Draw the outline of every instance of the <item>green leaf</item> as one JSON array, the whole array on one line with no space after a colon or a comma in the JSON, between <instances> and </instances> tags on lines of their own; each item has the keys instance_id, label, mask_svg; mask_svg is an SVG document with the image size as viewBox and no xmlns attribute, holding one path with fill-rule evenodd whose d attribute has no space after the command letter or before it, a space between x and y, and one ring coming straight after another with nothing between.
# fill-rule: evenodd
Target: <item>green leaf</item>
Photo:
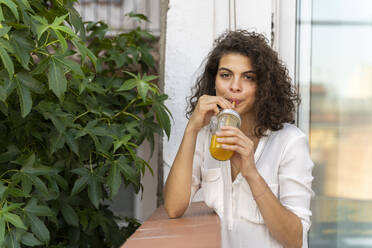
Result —
<instances>
[{"instance_id":1,"label":"green leaf","mask_svg":"<svg viewBox=\"0 0 372 248\"><path fill-rule=\"evenodd\" d=\"M73 38L78 39L78 37L73 31L73 30L68 27L64 26L56 26L58 27L53 27L53 28L56 32L56 29L68 34Z\"/></svg>"},{"instance_id":2,"label":"green leaf","mask_svg":"<svg viewBox=\"0 0 372 248\"><path fill-rule=\"evenodd\" d=\"M141 52L141 58L149 68L153 68L155 63L154 59L150 52L149 52L146 50L142 49Z\"/></svg>"},{"instance_id":3,"label":"green leaf","mask_svg":"<svg viewBox=\"0 0 372 248\"><path fill-rule=\"evenodd\" d=\"M18 209L24 204L22 203L13 203L8 206L6 205L8 204L4 204L4 205L0 212L2 213L9 212L14 211L12 210Z\"/></svg>"},{"instance_id":4,"label":"green leaf","mask_svg":"<svg viewBox=\"0 0 372 248\"><path fill-rule=\"evenodd\" d=\"M51 27L48 25L41 25L37 27L37 36L38 36L37 40L39 41L45 31L46 31Z\"/></svg>"},{"instance_id":5,"label":"green leaf","mask_svg":"<svg viewBox=\"0 0 372 248\"><path fill-rule=\"evenodd\" d=\"M149 87L148 83L142 80L138 80L140 81L137 81L137 86L138 92L142 99L145 101L147 97L147 93L149 89Z\"/></svg>"},{"instance_id":6,"label":"green leaf","mask_svg":"<svg viewBox=\"0 0 372 248\"><path fill-rule=\"evenodd\" d=\"M46 166L38 164L34 166L25 166L20 170L26 174L31 175L37 176L42 175L49 175L55 173L57 173L57 169L49 167L50 166Z\"/></svg>"},{"instance_id":7,"label":"green leaf","mask_svg":"<svg viewBox=\"0 0 372 248\"><path fill-rule=\"evenodd\" d=\"M89 179L89 175L85 175L87 176L83 176L76 180L72 189L71 194L72 196L79 193L85 188L88 183Z\"/></svg>"},{"instance_id":8,"label":"green leaf","mask_svg":"<svg viewBox=\"0 0 372 248\"><path fill-rule=\"evenodd\" d=\"M124 71L125 73L131 76L135 79L138 80L139 78L139 76L135 75L135 74L128 71Z\"/></svg>"},{"instance_id":9,"label":"green leaf","mask_svg":"<svg viewBox=\"0 0 372 248\"><path fill-rule=\"evenodd\" d=\"M32 9L29 3L28 4L28 0L21 0L21 1L28 10L32 11Z\"/></svg>"},{"instance_id":10,"label":"green leaf","mask_svg":"<svg viewBox=\"0 0 372 248\"><path fill-rule=\"evenodd\" d=\"M73 151L78 157L79 155L79 146L78 141L74 138L74 134L72 132L72 128L65 133L65 137L67 145L68 145L72 152Z\"/></svg>"},{"instance_id":11,"label":"green leaf","mask_svg":"<svg viewBox=\"0 0 372 248\"><path fill-rule=\"evenodd\" d=\"M62 16L58 16L56 17L51 25L51 26L55 28L56 27L57 27L62 24L65 19L68 15L69 14L66 14Z\"/></svg>"},{"instance_id":12,"label":"green leaf","mask_svg":"<svg viewBox=\"0 0 372 248\"><path fill-rule=\"evenodd\" d=\"M20 152L18 148L14 145L12 144L7 147L7 151L1 154L0 155L0 163L4 163L9 162L15 159L16 156L20 154Z\"/></svg>"},{"instance_id":13,"label":"green leaf","mask_svg":"<svg viewBox=\"0 0 372 248\"><path fill-rule=\"evenodd\" d=\"M55 30L53 30L57 36L62 48L62 53L65 53L67 51L68 47L66 40L62 34L57 30L53 29Z\"/></svg>"},{"instance_id":14,"label":"green leaf","mask_svg":"<svg viewBox=\"0 0 372 248\"><path fill-rule=\"evenodd\" d=\"M6 98L11 94L16 87L16 84L13 79L9 79L8 73L7 73L4 69L0 71L0 79L1 77L3 81L2 84L0 82L0 88L2 88L5 94Z\"/></svg>"},{"instance_id":15,"label":"green leaf","mask_svg":"<svg viewBox=\"0 0 372 248\"><path fill-rule=\"evenodd\" d=\"M7 190L7 186L4 186L3 182L1 180L0 182L0 201L3 197L3 195L6 190Z\"/></svg>"},{"instance_id":16,"label":"green leaf","mask_svg":"<svg viewBox=\"0 0 372 248\"><path fill-rule=\"evenodd\" d=\"M67 68L75 73L80 76L84 76L84 74L82 70L81 69L80 65L74 61L61 56L54 56L55 61L59 64Z\"/></svg>"},{"instance_id":17,"label":"green leaf","mask_svg":"<svg viewBox=\"0 0 372 248\"><path fill-rule=\"evenodd\" d=\"M75 211L70 205L66 204L62 205L61 209L60 209L64 218L69 225L77 227L79 226L79 218Z\"/></svg>"},{"instance_id":18,"label":"green leaf","mask_svg":"<svg viewBox=\"0 0 372 248\"><path fill-rule=\"evenodd\" d=\"M11 28L12 27L5 26L7 25L2 25L2 28L0 25L0 37L2 37L7 34L8 34L8 33Z\"/></svg>"},{"instance_id":19,"label":"green leaf","mask_svg":"<svg viewBox=\"0 0 372 248\"><path fill-rule=\"evenodd\" d=\"M143 14L131 12L127 14L126 15L133 19L137 21L144 21L149 22L148 18Z\"/></svg>"},{"instance_id":20,"label":"green leaf","mask_svg":"<svg viewBox=\"0 0 372 248\"><path fill-rule=\"evenodd\" d=\"M5 4L11 11L16 18L18 22L19 20L19 16L17 8L17 6L13 1L9 0L1 0L0 3L0 7L1 9L1 4Z\"/></svg>"},{"instance_id":21,"label":"green leaf","mask_svg":"<svg viewBox=\"0 0 372 248\"><path fill-rule=\"evenodd\" d=\"M68 182L61 176L57 174L53 175L53 178L64 191L68 191Z\"/></svg>"},{"instance_id":22,"label":"green leaf","mask_svg":"<svg viewBox=\"0 0 372 248\"><path fill-rule=\"evenodd\" d=\"M45 89L44 85L37 80L32 77L29 73L25 71L22 71L16 74L16 78L25 86L31 90L33 92L38 94L42 94L45 93Z\"/></svg>"},{"instance_id":23,"label":"green leaf","mask_svg":"<svg viewBox=\"0 0 372 248\"><path fill-rule=\"evenodd\" d=\"M48 25L48 21L44 16L40 16L36 15L35 16L31 16L31 17L40 23L46 25Z\"/></svg>"},{"instance_id":24,"label":"green leaf","mask_svg":"<svg viewBox=\"0 0 372 248\"><path fill-rule=\"evenodd\" d=\"M0 216L0 243L1 245L3 241L5 236L5 221L3 216L1 214Z\"/></svg>"},{"instance_id":25,"label":"green leaf","mask_svg":"<svg viewBox=\"0 0 372 248\"><path fill-rule=\"evenodd\" d=\"M121 156L117 161L118 164L121 172L126 180L128 180L135 184L137 184L139 183L136 171L131 167L128 161L125 157Z\"/></svg>"},{"instance_id":26,"label":"green leaf","mask_svg":"<svg viewBox=\"0 0 372 248\"><path fill-rule=\"evenodd\" d=\"M1 101L5 102L7 97L6 91L2 85L0 85L0 101Z\"/></svg>"},{"instance_id":27,"label":"green leaf","mask_svg":"<svg viewBox=\"0 0 372 248\"><path fill-rule=\"evenodd\" d=\"M17 85L16 87L20 105L21 111L21 115L24 119L31 111L32 107L32 101L31 94L29 88L26 87L17 80L16 79Z\"/></svg>"},{"instance_id":28,"label":"green leaf","mask_svg":"<svg viewBox=\"0 0 372 248\"><path fill-rule=\"evenodd\" d=\"M11 162L22 166L23 167L27 167L32 166L35 162L35 153L31 153L33 154L22 154L15 160Z\"/></svg>"},{"instance_id":29,"label":"green leaf","mask_svg":"<svg viewBox=\"0 0 372 248\"><path fill-rule=\"evenodd\" d=\"M25 194L27 193L22 191L22 190L12 187L10 188L9 186L8 189L5 191L9 194L15 197L27 197L28 195L29 194Z\"/></svg>"},{"instance_id":30,"label":"green leaf","mask_svg":"<svg viewBox=\"0 0 372 248\"><path fill-rule=\"evenodd\" d=\"M56 64L55 60L51 59L51 62L49 68L48 75L49 89L51 89L56 96L62 101L65 91L66 93L67 87L67 81L65 77L64 73L61 67Z\"/></svg>"},{"instance_id":31,"label":"green leaf","mask_svg":"<svg viewBox=\"0 0 372 248\"><path fill-rule=\"evenodd\" d=\"M36 238L32 233L27 232L22 236L21 241L21 243L27 246L33 247L36 246L44 244L37 239Z\"/></svg>"},{"instance_id":32,"label":"green leaf","mask_svg":"<svg viewBox=\"0 0 372 248\"><path fill-rule=\"evenodd\" d=\"M14 53L14 49L12 44L7 40L2 38L0 38L0 46L4 48L7 52L12 53Z\"/></svg>"},{"instance_id":33,"label":"green leaf","mask_svg":"<svg viewBox=\"0 0 372 248\"><path fill-rule=\"evenodd\" d=\"M17 58L21 64L26 70L30 70L28 65L30 61L31 56L30 55L33 48L33 43L31 42L33 41L28 38L28 32L18 30L12 33L10 41L11 41L14 48L15 53L17 57Z\"/></svg>"},{"instance_id":34,"label":"green leaf","mask_svg":"<svg viewBox=\"0 0 372 248\"><path fill-rule=\"evenodd\" d=\"M32 74L44 74L45 71L48 67L50 59L50 57L45 57L47 58L42 59L37 65L35 69L30 73Z\"/></svg>"},{"instance_id":35,"label":"green leaf","mask_svg":"<svg viewBox=\"0 0 372 248\"><path fill-rule=\"evenodd\" d=\"M28 175L23 175L21 181L21 185L22 189L26 194L30 194L30 193L32 189L32 182L29 177Z\"/></svg>"},{"instance_id":36,"label":"green leaf","mask_svg":"<svg viewBox=\"0 0 372 248\"><path fill-rule=\"evenodd\" d=\"M30 179L37 189L43 193L44 195L48 195L48 189L42 180L38 177L33 175L29 175Z\"/></svg>"},{"instance_id":37,"label":"green leaf","mask_svg":"<svg viewBox=\"0 0 372 248\"><path fill-rule=\"evenodd\" d=\"M125 81L117 91L119 92L120 91L125 91L133 89L137 84L137 79L131 78L133 79L129 79Z\"/></svg>"},{"instance_id":38,"label":"green leaf","mask_svg":"<svg viewBox=\"0 0 372 248\"><path fill-rule=\"evenodd\" d=\"M108 179L108 184L110 188L110 196L111 198L117 194L119 190L121 183L121 176L118 164L117 163L114 163L110 164L110 169Z\"/></svg>"},{"instance_id":39,"label":"green leaf","mask_svg":"<svg viewBox=\"0 0 372 248\"><path fill-rule=\"evenodd\" d=\"M50 138L50 153L52 154L59 150L59 149L63 148L64 145L66 141L66 138L63 132L57 132L55 131L51 133Z\"/></svg>"},{"instance_id":40,"label":"green leaf","mask_svg":"<svg viewBox=\"0 0 372 248\"><path fill-rule=\"evenodd\" d=\"M12 78L14 73L14 65L11 59L8 54L3 47L0 46L0 56L2 60L2 62L4 66L8 72L10 78Z\"/></svg>"},{"instance_id":41,"label":"green leaf","mask_svg":"<svg viewBox=\"0 0 372 248\"><path fill-rule=\"evenodd\" d=\"M10 223L16 227L19 228L26 230L27 230L27 228L24 224L20 217L17 215L9 212L5 212L4 214L3 212L4 219L5 221Z\"/></svg>"},{"instance_id":42,"label":"green leaf","mask_svg":"<svg viewBox=\"0 0 372 248\"><path fill-rule=\"evenodd\" d=\"M44 243L49 243L50 237L50 235L49 231L44 223L44 222L41 221L40 218L32 214L27 214L31 227L32 232Z\"/></svg>"},{"instance_id":43,"label":"green leaf","mask_svg":"<svg viewBox=\"0 0 372 248\"><path fill-rule=\"evenodd\" d=\"M91 172L87 168L83 167L79 168L78 168L71 170L72 173L82 176L89 176Z\"/></svg>"},{"instance_id":44,"label":"green leaf","mask_svg":"<svg viewBox=\"0 0 372 248\"><path fill-rule=\"evenodd\" d=\"M73 39L71 41L78 50L80 53L82 57L82 63L84 64L86 56L88 56L91 61L96 69L97 67L97 57L84 45L80 44L79 40Z\"/></svg>"},{"instance_id":45,"label":"green leaf","mask_svg":"<svg viewBox=\"0 0 372 248\"><path fill-rule=\"evenodd\" d=\"M153 108L155 112L157 121L164 130L168 138L169 138L170 134L170 128L171 130L170 121L168 114L164 109L165 109L165 106L157 102L156 101L153 105Z\"/></svg>"},{"instance_id":46,"label":"green leaf","mask_svg":"<svg viewBox=\"0 0 372 248\"><path fill-rule=\"evenodd\" d=\"M0 101L0 111L6 116L8 116L8 105L5 103Z\"/></svg>"},{"instance_id":47,"label":"green leaf","mask_svg":"<svg viewBox=\"0 0 372 248\"><path fill-rule=\"evenodd\" d=\"M153 75L144 75L142 79L147 82L149 82L155 79L159 78L159 76Z\"/></svg>"},{"instance_id":48,"label":"green leaf","mask_svg":"<svg viewBox=\"0 0 372 248\"><path fill-rule=\"evenodd\" d=\"M53 213L51 209L47 206L41 205L37 205L36 200L35 198L32 198L24 209L27 213L32 214L36 216L53 216Z\"/></svg>"},{"instance_id":49,"label":"green leaf","mask_svg":"<svg viewBox=\"0 0 372 248\"><path fill-rule=\"evenodd\" d=\"M102 197L102 192L100 183L98 180L97 176L93 175L89 177L90 178L88 186L88 196L93 205L98 209L100 200Z\"/></svg>"},{"instance_id":50,"label":"green leaf","mask_svg":"<svg viewBox=\"0 0 372 248\"><path fill-rule=\"evenodd\" d=\"M4 21L5 20L1 6L0 7L0 22Z\"/></svg>"},{"instance_id":51,"label":"green leaf","mask_svg":"<svg viewBox=\"0 0 372 248\"><path fill-rule=\"evenodd\" d=\"M132 137L132 135L128 134L126 135L125 135L118 140L114 142L114 150L113 152L115 153L117 149L121 147L122 145L126 145L128 142Z\"/></svg>"},{"instance_id":52,"label":"green leaf","mask_svg":"<svg viewBox=\"0 0 372 248\"><path fill-rule=\"evenodd\" d=\"M82 39L85 40L86 38L86 34L84 25L81 17L79 13L73 8L68 8L69 14L69 18L70 22L73 26L74 27L76 32L79 32Z\"/></svg>"}]
</instances>

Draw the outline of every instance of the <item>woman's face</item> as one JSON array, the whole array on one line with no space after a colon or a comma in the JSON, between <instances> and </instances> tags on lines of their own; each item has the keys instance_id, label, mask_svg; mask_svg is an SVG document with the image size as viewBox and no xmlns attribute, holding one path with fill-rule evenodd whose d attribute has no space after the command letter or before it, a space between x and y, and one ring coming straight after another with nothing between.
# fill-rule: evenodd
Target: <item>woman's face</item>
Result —
<instances>
[{"instance_id":1,"label":"woman's face","mask_svg":"<svg viewBox=\"0 0 372 248\"><path fill-rule=\"evenodd\" d=\"M252 66L251 61L248 57L237 53L230 53L221 57L216 77L215 85L216 87L216 95L221 96L225 98L231 102L235 102L235 110L241 115L249 114L253 114L253 107L255 100L256 87L257 87L256 79L256 75L254 71Z\"/></svg>"}]
</instances>

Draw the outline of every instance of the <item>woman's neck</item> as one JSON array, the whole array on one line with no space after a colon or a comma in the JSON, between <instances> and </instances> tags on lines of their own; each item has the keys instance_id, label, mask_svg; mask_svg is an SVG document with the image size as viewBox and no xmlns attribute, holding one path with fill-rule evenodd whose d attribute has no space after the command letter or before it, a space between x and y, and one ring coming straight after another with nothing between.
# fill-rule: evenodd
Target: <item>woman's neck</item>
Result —
<instances>
[{"instance_id":1,"label":"woman's neck","mask_svg":"<svg viewBox=\"0 0 372 248\"><path fill-rule=\"evenodd\" d=\"M243 116L241 116L241 129L246 136L252 139L256 139L257 138L255 135L254 129L256 125L256 122L253 114L247 114Z\"/></svg>"}]
</instances>

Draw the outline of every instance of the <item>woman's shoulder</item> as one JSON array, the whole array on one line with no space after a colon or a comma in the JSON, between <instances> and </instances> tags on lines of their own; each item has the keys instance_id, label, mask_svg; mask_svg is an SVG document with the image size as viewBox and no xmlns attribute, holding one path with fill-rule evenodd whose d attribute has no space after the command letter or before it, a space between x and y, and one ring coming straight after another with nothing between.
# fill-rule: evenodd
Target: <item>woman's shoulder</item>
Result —
<instances>
[{"instance_id":1,"label":"woman's shoulder","mask_svg":"<svg viewBox=\"0 0 372 248\"><path fill-rule=\"evenodd\" d=\"M284 123L283 126L283 128L277 131L274 131L273 133L276 138L281 140L283 142L287 143L291 141L291 140L295 140L300 138L304 138L307 139L307 136L301 129L294 125L289 123Z\"/></svg>"}]
</instances>

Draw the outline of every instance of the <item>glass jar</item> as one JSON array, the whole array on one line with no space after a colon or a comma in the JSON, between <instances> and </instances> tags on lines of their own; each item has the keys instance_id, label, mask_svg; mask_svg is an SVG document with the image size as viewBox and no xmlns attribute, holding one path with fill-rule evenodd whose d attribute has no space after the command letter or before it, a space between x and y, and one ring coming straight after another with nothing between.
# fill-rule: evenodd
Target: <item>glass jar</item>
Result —
<instances>
[{"instance_id":1,"label":"glass jar","mask_svg":"<svg viewBox=\"0 0 372 248\"><path fill-rule=\"evenodd\" d=\"M211 126L212 136L210 144L210 152L213 158L217 160L222 161L229 160L233 154L235 152L221 148L221 143L217 142L217 139L216 132L220 131L221 127L227 126L231 126L235 127L240 128L241 123L241 119L239 113L232 109L223 109L218 115L216 119L212 121Z\"/></svg>"}]
</instances>

